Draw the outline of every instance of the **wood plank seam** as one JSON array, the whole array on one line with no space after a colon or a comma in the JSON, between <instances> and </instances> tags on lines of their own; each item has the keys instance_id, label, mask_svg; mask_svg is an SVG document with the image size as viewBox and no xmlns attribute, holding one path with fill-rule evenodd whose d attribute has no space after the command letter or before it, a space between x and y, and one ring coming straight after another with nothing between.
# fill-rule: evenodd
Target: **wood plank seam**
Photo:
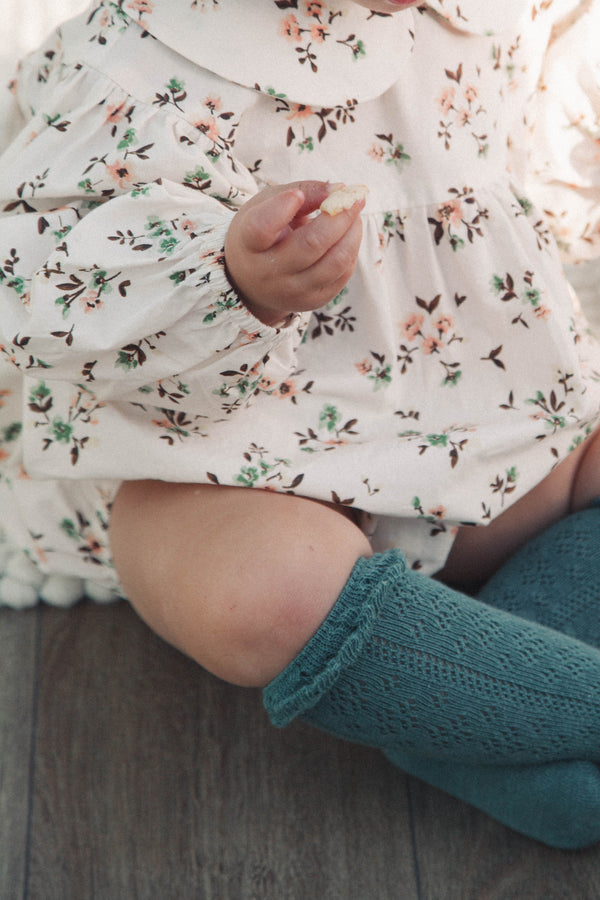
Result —
<instances>
[{"instance_id":1,"label":"wood plank seam","mask_svg":"<svg viewBox=\"0 0 600 900\"><path fill-rule=\"evenodd\" d=\"M27 815L24 862L23 889L23 900L29 900L29 885L32 825L34 810L35 782L39 708L40 680L41 675L40 668L42 634L44 610L41 604L36 611L36 621L33 680L31 699L31 729L29 755Z\"/></svg>"}]
</instances>

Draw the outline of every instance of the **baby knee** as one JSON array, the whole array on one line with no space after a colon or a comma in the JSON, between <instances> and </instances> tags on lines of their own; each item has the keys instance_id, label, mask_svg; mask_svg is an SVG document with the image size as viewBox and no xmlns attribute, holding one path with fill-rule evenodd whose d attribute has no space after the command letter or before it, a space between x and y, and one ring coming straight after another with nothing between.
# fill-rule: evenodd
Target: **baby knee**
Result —
<instances>
[{"instance_id":1,"label":"baby knee","mask_svg":"<svg viewBox=\"0 0 600 900\"><path fill-rule=\"evenodd\" d=\"M239 685L261 687L268 683L293 659L320 626L342 590L358 557L371 554L367 539L351 521L332 508L300 498L255 491L186 485L166 485L151 482L125 484L115 503L111 525L111 541L116 566L128 597L141 616L158 634L220 678Z\"/></svg>"},{"instance_id":2,"label":"baby knee","mask_svg":"<svg viewBox=\"0 0 600 900\"><path fill-rule=\"evenodd\" d=\"M234 574L224 572L208 595L201 589L199 599L191 598L181 601L198 610L196 635L187 628L179 645L209 671L227 681L241 686L263 687L279 674L297 655L318 629L339 596L359 555L342 554L343 560L329 560L327 572L313 557L313 552L304 548L280 548L275 556L265 553L256 554L253 566L244 569L244 577L238 577L233 563Z\"/></svg>"}]
</instances>

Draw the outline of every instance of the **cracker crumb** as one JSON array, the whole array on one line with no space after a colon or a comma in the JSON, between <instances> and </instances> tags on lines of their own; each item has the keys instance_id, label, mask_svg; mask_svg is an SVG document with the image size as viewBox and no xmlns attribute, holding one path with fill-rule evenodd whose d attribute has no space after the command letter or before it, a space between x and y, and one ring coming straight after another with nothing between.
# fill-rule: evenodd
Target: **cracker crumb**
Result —
<instances>
[{"instance_id":1,"label":"cracker crumb","mask_svg":"<svg viewBox=\"0 0 600 900\"><path fill-rule=\"evenodd\" d=\"M352 184L341 188L331 193L323 202L320 207L320 211L332 216L338 215L344 210L352 207L355 202L365 199L369 192L368 186L361 184Z\"/></svg>"}]
</instances>

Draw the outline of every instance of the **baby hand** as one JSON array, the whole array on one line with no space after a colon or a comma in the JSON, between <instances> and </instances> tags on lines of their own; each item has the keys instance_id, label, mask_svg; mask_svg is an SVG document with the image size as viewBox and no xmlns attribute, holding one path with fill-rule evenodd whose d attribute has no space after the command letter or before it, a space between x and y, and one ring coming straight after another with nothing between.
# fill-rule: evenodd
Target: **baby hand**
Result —
<instances>
[{"instance_id":1,"label":"baby hand","mask_svg":"<svg viewBox=\"0 0 600 900\"><path fill-rule=\"evenodd\" d=\"M317 209L334 188L323 182L305 181L288 185L267 188L247 202L233 218L226 240L225 249L226 264L230 279L250 311L266 324L275 325L283 321L289 313L317 309L329 303L346 284L355 268L362 235L362 227L359 214L364 205L364 199L335 215L321 214L311 219L308 215Z\"/></svg>"}]
</instances>

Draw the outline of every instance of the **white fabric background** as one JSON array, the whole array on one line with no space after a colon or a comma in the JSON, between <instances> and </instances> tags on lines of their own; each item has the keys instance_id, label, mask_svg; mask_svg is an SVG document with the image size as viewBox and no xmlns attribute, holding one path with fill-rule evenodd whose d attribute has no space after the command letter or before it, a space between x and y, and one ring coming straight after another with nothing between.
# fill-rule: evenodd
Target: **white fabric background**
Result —
<instances>
[{"instance_id":1,"label":"white fabric background","mask_svg":"<svg viewBox=\"0 0 600 900\"><path fill-rule=\"evenodd\" d=\"M89 0L0 0L0 20L2 24L0 31L0 84L6 83L14 72L17 60L24 54L38 45L44 37L48 33L59 23L76 14L88 5ZM569 271L569 275L581 298L588 316L596 332L600 334L600 261ZM0 94L0 124L3 119L3 104L5 100Z\"/></svg>"},{"instance_id":2,"label":"white fabric background","mask_svg":"<svg viewBox=\"0 0 600 900\"><path fill-rule=\"evenodd\" d=\"M2 24L0 31L0 80L4 83L10 76L16 61L20 56L37 46L46 34L54 28L56 24L74 15L87 6L89 0L0 0L0 20Z\"/></svg>"}]
</instances>

